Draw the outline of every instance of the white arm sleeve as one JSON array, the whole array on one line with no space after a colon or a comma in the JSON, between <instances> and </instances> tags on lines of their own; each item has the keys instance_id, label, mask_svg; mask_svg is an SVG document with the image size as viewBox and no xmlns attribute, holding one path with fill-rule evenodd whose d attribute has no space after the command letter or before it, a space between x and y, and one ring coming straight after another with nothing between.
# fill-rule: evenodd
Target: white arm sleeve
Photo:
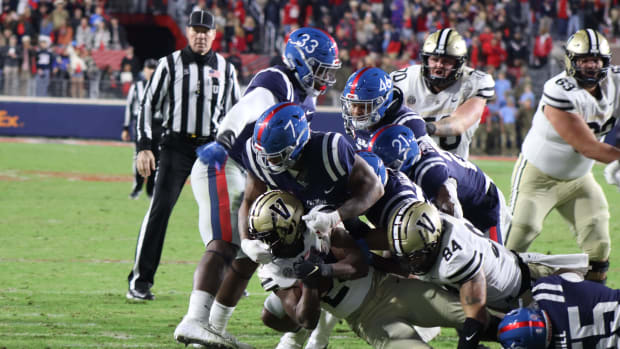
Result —
<instances>
[{"instance_id":1,"label":"white arm sleeve","mask_svg":"<svg viewBox=\"0 0 620 349\"><path fill-rule=\"evenodd\" d=\"M218 129L218 136L227 130L232 131L236 138L246 126L246 125L257 120L262 114L266 110L278 102L273 94L265 88L261 87L257 87L249 93L243 96L227 113Z\"/></svg>"}]
</instances>

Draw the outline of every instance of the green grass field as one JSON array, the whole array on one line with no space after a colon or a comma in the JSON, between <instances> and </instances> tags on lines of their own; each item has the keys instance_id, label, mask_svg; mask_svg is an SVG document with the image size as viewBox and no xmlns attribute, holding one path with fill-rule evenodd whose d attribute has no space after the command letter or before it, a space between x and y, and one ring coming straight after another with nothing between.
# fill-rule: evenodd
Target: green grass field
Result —
<instances>
[{"instance_id":1,"label":"green grass field","mask_svg":"<svg viewBox=\"0 0 620 349\"><path fill-rule=\"evenodd\" d=\"M203 248L197 227L197 209L190 186L186 186L171 218L162 258L153 290L157 297L156 301L145 303L133 303L126 300L127 275L132 265L136 236L149 202L144 196L136 201L129 200L132 147L87 145L11 143L0 143L0 348L82 348L91 347L180 348L171 335L186 311L195 264L202 254ZM230 332L259 348L274 348L279 338L279 334L263 326L259 319L265 294L255 277L249 287L250 296L241 300L228 327ZM578 252L573 236L557 214L552 213L545 222L543 233L533 246L534 251L558 253ZM594 172L607 194L612 218L610 229L614 249L620 245L620 223L617 219L620 208L620 193L605 182L602 176L603 166L597 165ZM507 196L513 163L498 161L476 161L498 184ZM332 336L329 348L368 348L343 324L339 324ZM620 288L620 256L612 251L608 286ZM441 337L431 343L436 348L456 348L456 332L443 329Z\"/></svg>"}]
</instances>

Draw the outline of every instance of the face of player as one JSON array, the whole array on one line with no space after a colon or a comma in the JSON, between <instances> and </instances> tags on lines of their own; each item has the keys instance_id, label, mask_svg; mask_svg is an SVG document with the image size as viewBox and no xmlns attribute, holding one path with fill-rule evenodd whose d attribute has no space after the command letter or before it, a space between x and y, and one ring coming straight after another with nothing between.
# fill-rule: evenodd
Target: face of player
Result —
<instances>
[{"instance_id":1,"label":"face of player","mask_svg":"<svg viewBox=\"0 0 620 349\"><path fill-rule=\"evenodd\" d=\"M577 58L575 61L576 69L580 72L583 77L590 78L596 78L600 71L603 67L603 60L599 57L589 56L591 57L587 57Z\"/></svg>"},{"instance_id":2,"label":"face of player","mask_svg":"<svg viewBox=\"0 0 620 349\"><path fill-rule=\"evenodd\" d=\"M191 49L195 52L202 55L206 54L211 48L216 33L215 29L208 29L203 27L197 26L193 26L187 28L188 41Z\"/></svg>"},{"instance_id":3,"label":"face of player","mask_svg":"<svg viewBox=\"0 0 620 349\"><path fill-rule=\"evenodd\" d=\"M448 77L455 67L456 67L457 61L454 57L438 56L434 55L429 57L428 60L429 70L431 75L437 77L444 78Z\"/></svg>"},{"instance_id":4,"label":"face of player","mask_svg":"<svg viewBox=\"0 0 620 349\"><path fill-rule=\"evenodd\" d=\"M355 102L351 102L350 105L350 115L356 117L364 116L370 114L372 111L372 104L367 102L361 102L357 103Z\"/></svg>"}]
</instances>

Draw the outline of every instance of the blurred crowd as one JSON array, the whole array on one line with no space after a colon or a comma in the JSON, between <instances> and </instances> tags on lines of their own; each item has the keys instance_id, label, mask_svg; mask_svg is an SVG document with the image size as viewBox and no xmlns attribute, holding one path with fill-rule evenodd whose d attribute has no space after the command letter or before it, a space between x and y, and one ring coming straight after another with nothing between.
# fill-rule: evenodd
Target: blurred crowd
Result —
<instances>
[{"instance_id":1,"label":"blurred crowd","mask_svg":"<svg viewBox=\"0 0 620 349\"><path fill-rule=\"evenodd\" d=\"M497 100L490 104L476 144L480 152L515 153L527 129L545 80L563 68L556 63L562 58L561 44L576 30L587 27L599 30L613 43L620 34L620 0L369 0L127 0L4 0L0 17L0 88L3 95L49 96L87 98L124 98L132 82L140 78L142 60L134 56L124 28L114 15L120 13L170 14L183 29L188 15L196 8L208 9L215 15L218 31L212 49L227 54L239 69L242 83L249 81L251 72L241 65L240 54L257 53L272 56L272 62L277 62L287 33L301 26L320 27L333 35L339 46L343 67L338 73L336 86L318 102L324 105L338 105L338 96L350 74L361 66L377 66L389 72L420 62L420 49L428 34L445 27L454 27L464 36L469 49L469 65L492 74L496 81ZM93 56L102 50L125 50L125 56L118 70L96 64Z\"/></svg>"}]
</instances>

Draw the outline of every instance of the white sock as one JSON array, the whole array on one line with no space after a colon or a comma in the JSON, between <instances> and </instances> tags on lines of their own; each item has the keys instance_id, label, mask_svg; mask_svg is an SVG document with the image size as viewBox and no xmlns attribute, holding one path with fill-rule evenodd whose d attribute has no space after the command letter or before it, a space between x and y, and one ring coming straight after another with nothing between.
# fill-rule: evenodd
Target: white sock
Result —
<instances>
[{"instance_id":1,"label":"white sock","mask_svg":"<svg viewBox=\"0 0 620 349\"><path fill-rule=\"evenodd\" d=\"M231 317L235 307L230 307L223 305L216 300L212 304L209 320L210 325L216 330L222 333L226 328L228 322Z\"/></svg>"},{"instance_id":2,"label":"white sock","mask_svg":"<svg viewBox=\"0 0 620 349\"><path fill-rule=\"evenodd\" d=\"M305 349L324 348L328 344L331 333L336 324L339 322L339 318L322 309L320 318L316 328L312 332L309 339Z\"/></svg>"},{"instance_id":3,"label":"white sock","mask_svg":"<svg viewBox=\"0 0 620 349\"><path fill-rule=\"evenodd\" d=\"M188 317L200 320L206 322L209 320L210 312L212 305L214 301L214 296L209 293L205 291L199 290L193 290L190 297L189 305L187 315Z\"/></svg>"}]
</instances>

